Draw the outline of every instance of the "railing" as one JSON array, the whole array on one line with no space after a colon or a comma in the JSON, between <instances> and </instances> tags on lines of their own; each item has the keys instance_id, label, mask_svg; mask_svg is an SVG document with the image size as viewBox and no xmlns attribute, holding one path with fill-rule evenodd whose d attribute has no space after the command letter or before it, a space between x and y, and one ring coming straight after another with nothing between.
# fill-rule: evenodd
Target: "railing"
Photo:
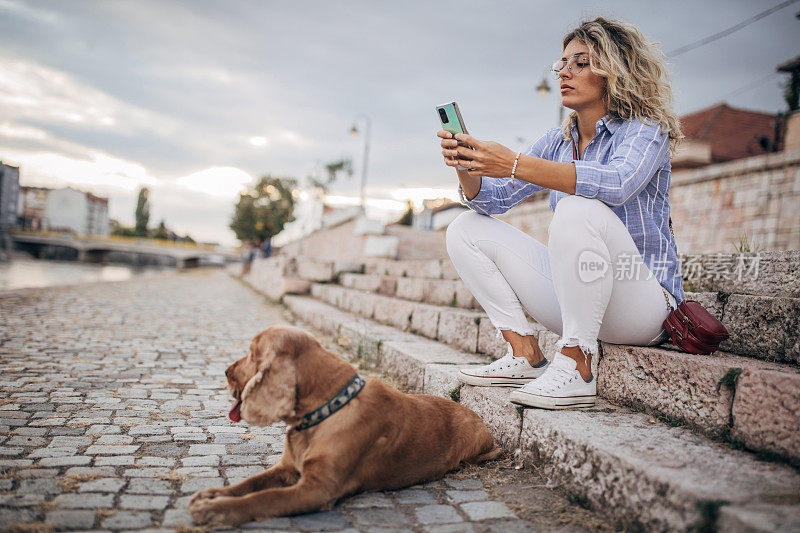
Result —
<instances>
[{"instance_id":1,"label":"railing","mask_svg":"<svg viewBox=\"0 0 800 533\"><path fill-rule=\"evenodd\" d=\"M47 238L55 238L69 240L79 240L127 244L154 245L169 248L177 248L210 251L217 251L217 245L193 243L141 237L133 237L110 235L106 236L83 234L72 232L42 231L26 230L14 228L10 231L14 234L35 236Z\"/></svg>"}]
</instances>

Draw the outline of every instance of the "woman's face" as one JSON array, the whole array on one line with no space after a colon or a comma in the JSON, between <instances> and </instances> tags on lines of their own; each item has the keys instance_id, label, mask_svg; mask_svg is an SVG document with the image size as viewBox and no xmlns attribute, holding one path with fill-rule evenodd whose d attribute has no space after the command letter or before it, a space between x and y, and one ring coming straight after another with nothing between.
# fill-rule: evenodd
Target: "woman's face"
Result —
<instances>
[{"instance_id":1,"label":"woman's face","mask_svg":"<svg viewBox=\"0 0 800 533\"><path fill-rule=\"evenodd\" d=\"M578 62L572 66L573 73L565 66L559 73L561 101L563 106L578 111L596 106L603 103L603 91L605 84L605 78L592 72L587 60L579 58ZM589 48L582 42L574 38L563 51L563 58L568 59L576 54L586 53L588 58ZM581 63L586 64L579 73Z\"/></svg>"}]
</instances>

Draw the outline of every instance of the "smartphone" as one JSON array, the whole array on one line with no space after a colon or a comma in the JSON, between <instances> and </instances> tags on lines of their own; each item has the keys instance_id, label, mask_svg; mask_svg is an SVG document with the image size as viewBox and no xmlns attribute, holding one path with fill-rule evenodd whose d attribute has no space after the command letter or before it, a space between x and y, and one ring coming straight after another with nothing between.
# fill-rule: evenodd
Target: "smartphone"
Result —
<instances>
[{"instance_id":1,"label":"smartphone","mask_svg":"<svg viewBox=\"0 0 800 533\"><path fill-rule=\"evenodd\" d=\"M454 134L459 133L469 134L460 113L457 103L453 101L436 107L442 127L446 131L448 131ZM469 148L472 148L459 140L458 145ZM466 170L466 168L459 165L455 168L459 170Z\"/></svg>"}]
</instances>

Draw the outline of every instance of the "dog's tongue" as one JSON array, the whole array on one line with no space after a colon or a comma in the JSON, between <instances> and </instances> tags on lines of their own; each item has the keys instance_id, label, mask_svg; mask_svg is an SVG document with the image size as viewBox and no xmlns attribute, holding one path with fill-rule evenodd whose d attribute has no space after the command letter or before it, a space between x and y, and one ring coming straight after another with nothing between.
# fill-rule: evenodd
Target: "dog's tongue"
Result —
<instances>
[{"instance_id":1,"label":"dog's tongue","mask_svg":"<svg viewBox=\"0 0 800 533\"><path fill-rule=\"evenodd\" d=\"M232 421L236 423L241 420L241 416L240 409L241 401L238 399L232 408L229 413L229 417Z\"/></svg>"}]
</instances>

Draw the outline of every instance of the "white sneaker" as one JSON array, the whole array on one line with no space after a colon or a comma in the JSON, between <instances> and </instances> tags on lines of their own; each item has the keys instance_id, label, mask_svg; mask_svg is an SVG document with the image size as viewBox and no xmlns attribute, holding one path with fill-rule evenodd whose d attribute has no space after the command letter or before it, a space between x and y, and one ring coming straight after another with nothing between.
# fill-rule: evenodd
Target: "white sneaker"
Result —
<instances>
[{"instance_id":1,"label":"white sneaker","mask_svg":"<svg viewBox=\"0 0 800 533\"><path fill-rule=\"evenodd\" d=\"M596 376L593 375L591 381L586 383L577 370L577 361L558 352L543 375L517 391L512 392L509 398L511 402L527 406L548 409L566 409L576 407L587 407L594 406L596 402Z\"/></svg>"},{"instance_id":2,"label":"white sneaker","mask_svg":"<svg viewBox=\"0 0 800 533\"><path fill-rule=\"evenodd\" d=\"M487 365L475 367L469 367L459 370L458 379L464 383L479 386L510 386L519 387L542 375L550 362L545 358L535 366L531 365L525 357L514 357L511 346L509 345L507 354L501 358Z\"/></svg>"}]
</instances>

